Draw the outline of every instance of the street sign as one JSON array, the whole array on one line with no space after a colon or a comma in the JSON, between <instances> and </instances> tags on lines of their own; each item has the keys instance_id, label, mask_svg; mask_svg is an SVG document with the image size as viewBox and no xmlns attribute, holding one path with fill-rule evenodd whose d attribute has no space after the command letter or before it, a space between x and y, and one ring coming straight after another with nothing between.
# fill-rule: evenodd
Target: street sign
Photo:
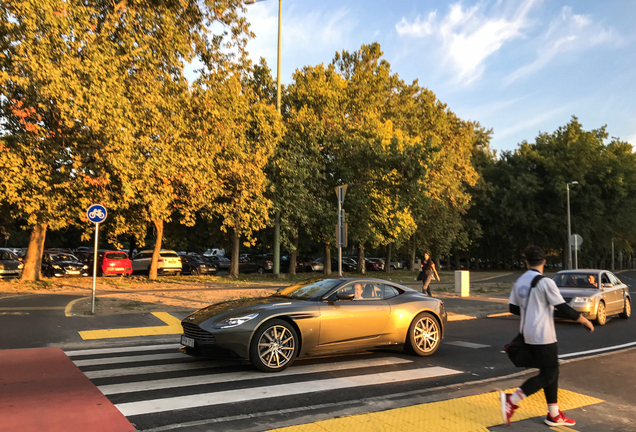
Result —
<instances>
[{"instance_id":1,"label":"street sign","mask_svg":"<svg viewBox=\"0 0 636 432\"><path fill-rule=\"evenodd\" d=\"M583 242L583 238L578 234L572 234L570 238L570 242L572 250L580 250L581 245Z\"/></svg>"},{"instance_id":2,"label":"street sign","mask_svg":"<svg viewBox=\"0 0 636 432\"><path fill-rule=\"evenodd\" d=\"M107 212L104 206L96 204L91 205L87 211L87 216L90 221L94 223L100 223L105 220L107 216Z\"/></svg>"},{"instance_id":3,"label":"street sign","mask_svg":"<svg viewBox=\"0 0 636 432\"><path fill-rule=\"evenodd\" d=\"M340 185L342 186L338 186L335 188L338 199L338 201L340 204L341 205L343 204L347 189L347 185Z\"/></svg>"}]
</instances>

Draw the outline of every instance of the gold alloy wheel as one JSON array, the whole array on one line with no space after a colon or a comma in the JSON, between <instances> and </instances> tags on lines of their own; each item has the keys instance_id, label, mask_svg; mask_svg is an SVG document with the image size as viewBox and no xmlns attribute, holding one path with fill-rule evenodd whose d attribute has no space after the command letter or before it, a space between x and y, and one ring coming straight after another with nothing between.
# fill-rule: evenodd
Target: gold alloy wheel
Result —
<instances>
[{"instance_id":1,"label":"gold alloy wheel","mask_svg":"<svg viewBox=\"0 0 636 432\"><path fill-rule=\"evenodd\" d=\"M605 325L607 319L606 312L605 304L601 301L598 306L597 314L597 318L596 320L598 325Z\"/></svg>"},{"instance_id":2,"label":"gold alloy wheel","mask_svg":"<svg viewBox=\"0 0 636 432\"><path fill-rule=\"evenodd\" d=\"M266 330L261 336L258 343L258 354L262 363L269 368L276 369L284 366L293 358L295 350L295 340L294 336L288 328L280 325L274 325Z\"/></svg>"},{"instance_id":3,"label":"gold alloy wheel","mask_svg":"<svg viewBox=\"0 0 636 432\"><path fill-rule=\"evenodd\" d=\"M414 340L417 348L425 353L431 352L435 350L439 342L440 334L438 325L434 318L428 316L424 316L418 321L414 327Z\"/></svg>"}]
</instances>

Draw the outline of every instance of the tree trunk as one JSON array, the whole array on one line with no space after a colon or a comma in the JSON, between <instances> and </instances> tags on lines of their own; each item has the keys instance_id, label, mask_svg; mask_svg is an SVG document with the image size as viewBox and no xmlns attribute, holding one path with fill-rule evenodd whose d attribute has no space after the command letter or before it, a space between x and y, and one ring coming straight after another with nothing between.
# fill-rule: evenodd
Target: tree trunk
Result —
<instances>
[{"instance_id":1,"label":"tree trunk","mask_svg":"<svg viewBox=\"0 0 636 432\"><path fill-rule=\"evenodd\" d=\"M364 247L362 243L358 244L357 266L357 272L363 274L364 274L366 270L364 254Z\"/></svg>"},{"instance_id":2,"label":"tree trunk","mask_svg":"<svg viewBox=\"0 0 636 432\"><path fill-rule=\"evenodd\" d=\"M328 243L325 243L325 253L323 269L323 274L326 275L330 275L331 273L331 254L330 247Z\"/></svg>"},{"instance_id":3,"label":"tree trunk","mask_svg":"<svg viewBox=\"0 0 636 432\"><path fill-rule=\"evenodd\" d=\"M391 264L392 247L392 243L388 243L386 250L385 271L387 273L391 272L391 267L390 262Z\"/></svg>"},{"instance_id":4,"label":"tree trunk","mask_svg":"<svg viewBox=\"0 0 636 432\"><path fill-rule=\"evenodd\" d=\"M131 258L133 257L133 252L136 248L136 243L137 245L136 239L134 235L131 235L129 238L129 249L128 253L130 259Z\"/></svg>"},{"instance_id":5,"label":"tree trunk","mask_svg":"<svg viewBox=\"0 0 636 432\"><path fill-rule=\"evenodd\" d=\"M289 263L288 274L291 275L295 275L296 273L296 269L297 253L299 240L297 234L294 238L293 243L293 249L290 256Z\"/></svg>"},{"instance_id":6,"label":"tree trunk","mask_svg":"<svg viewBox=\"0 0 636 432\"><path fill-rule=\"evenodd\" d=\"M410 271L414 271L415 270L415 266L416 252L415 242L413 241L412 247L410 251L409 269Z\"/></svg>"},{"instance_id":7,"label":"tree trunk","mask_svg":"<svg viewBox=\"0 0 636 432\"><path fill-rule=\"evenodd\" d=\"M239 270L239 246L240 248L239 241L239 236L235 229L232 234L232 251L230 268L229 275L230 278L238 278Z\"/></svg>"},{"instance_id":8,"label":"tree trunk","mask_svg":"<svg viewBox=\"0 0 636 432\"><path fill-rule=\"evenodd\" d=\"M24 268L21 276L21 280L30 281L41 280L41 263L46 235L46 232L48 224L44 223L34 226L34 227L31 233L27 253L25 259Z\"/></svg>"},{"instance_id":9,"label":"tree trunk","mask_svg":"<svg viewBox=\"0 0 636 432\"><path fill-rule=\"evenodd\" d=\"M163 220L155 220L154 223L156 230L156 240L155 245L153 251L153 255L149 272L149 279L153 280L157 278L157 274L158 262L160 255L163 233Z\"/></svg>"}]
</instances>

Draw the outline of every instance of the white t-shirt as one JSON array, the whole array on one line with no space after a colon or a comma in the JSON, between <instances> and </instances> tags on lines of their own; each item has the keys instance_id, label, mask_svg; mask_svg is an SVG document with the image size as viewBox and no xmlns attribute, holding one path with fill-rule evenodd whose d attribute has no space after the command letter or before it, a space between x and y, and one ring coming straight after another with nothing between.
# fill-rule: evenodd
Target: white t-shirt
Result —
<instances>
[{"instance_id":1,"label":"white t-shirt","mask_svg":"<svg viewBox=\"0 0 636 432\"><path fill-rule=\"evenodd\" d=\"M528 292L533 279L541 273L535 270L528 270L515 282L509 299L509 303L520 307L521 311L520 333L524 335L525 343L533 345L545 345L557 342L553 316L554 306L565 302L553 280L547 277L542 278L536 286L532 288L530 300L528 300Z\"/></svg>"}]
</instances>

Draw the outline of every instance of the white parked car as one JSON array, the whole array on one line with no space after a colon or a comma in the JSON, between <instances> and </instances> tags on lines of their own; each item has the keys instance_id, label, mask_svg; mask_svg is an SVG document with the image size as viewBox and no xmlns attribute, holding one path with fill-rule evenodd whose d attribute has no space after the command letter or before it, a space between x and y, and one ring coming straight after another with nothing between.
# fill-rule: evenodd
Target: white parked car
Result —
<instances>
[{"instance_id":1,"label":"white parked car","mask_svg":"<svg viewBox=\"0 0 636 432\"><path fill-rule=\"evenodd\" d=\"M181 259L175 251L167 250L161 250L158 262L157 270L158 274L169 274L178 275L181 273L182 267ZM153 250L143 250L137 254L131 259L133 271L133 273L149 273L153 254Z\"/></svg>"},{"instance_id":2,"label":"white parked car","mask_svg":"<svg viewBox=\"0 0 636 432\"><path fill-rule=\"evenodd\" d=\"M225 254L225 250L221 248L215 248L211 249L207 249L203 254L203 256L209 257L212 256L224 256Z\"/></svg>"}]
</instances>

